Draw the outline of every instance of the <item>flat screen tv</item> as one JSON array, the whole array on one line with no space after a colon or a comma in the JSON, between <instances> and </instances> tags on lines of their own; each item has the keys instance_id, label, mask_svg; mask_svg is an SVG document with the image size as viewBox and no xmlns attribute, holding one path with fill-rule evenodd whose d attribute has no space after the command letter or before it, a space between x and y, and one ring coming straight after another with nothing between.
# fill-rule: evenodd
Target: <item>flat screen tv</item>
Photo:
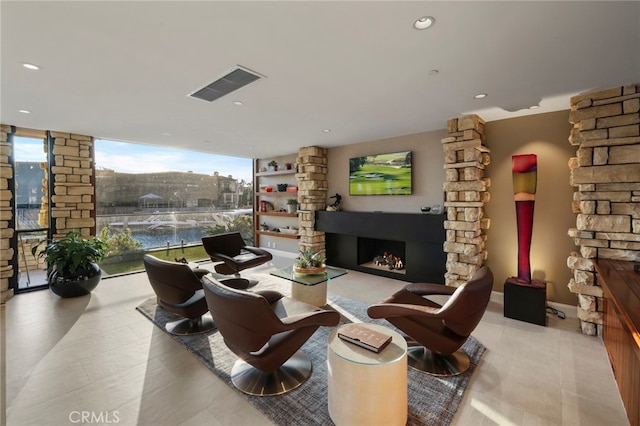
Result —
<instances>
[{"instance_id":1,"label":"flat screen tv","mask_svg":"<svg viewBox=\"0 0 640 426\"><path fill-rule=\"evenodd\" d=\"M349 191L350 195L408 195L412 194L412 151L401 151L396 152L351 158L349 161Z\"/></svg>"}]
</instances>

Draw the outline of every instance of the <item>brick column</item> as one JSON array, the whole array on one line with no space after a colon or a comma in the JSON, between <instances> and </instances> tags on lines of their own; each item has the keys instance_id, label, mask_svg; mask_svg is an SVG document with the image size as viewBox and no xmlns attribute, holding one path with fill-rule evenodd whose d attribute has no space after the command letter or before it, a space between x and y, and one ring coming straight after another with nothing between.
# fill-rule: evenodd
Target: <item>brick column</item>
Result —
<instances>
[{"instance_id":1,"label":"brick column","mask_svg":"<svg viewBox=\"0 0 640 426\"><path fill-rule=\"evenodd\" d=\"M568 285L571 292L578 295L577 315L581 322L582 333L590 335L600 335L603 321L603 291L598 283L591 258L603 258L634 261L640 260L640 84L635 84L572 97L569 121L574 125L568 142L577 147L576 157L570 158L569 165L571 171L570 184L579 189L574 193L573 210L577 215L576 226L568 231L580 250L569 255L567 265L574 274Z\"/></svg>"},{"instance_id":2,"label":"brick column","mask_svg":"<svg viewBox=\"0 0 640 426\"><path fill-rule=\"evenodd\" d=\"M298 183L298 201L302 210L299 216L300 249L305 250L309 248L316 252L325 253L325 232L315 231L315 210L326 210L326 204L328 187L327 178L327 149L316 147L304 147L299 149L296 161L298 169L296 175Z\"/></svg>"},{"instance_id":3,"label":"brick column","mask_svg":"<svg viewBox=\"0 0 640 426\"><path fill-rule=\"evenodd\" d=\"M447 254L445 285L456 287L469 280L482 265L487 258L487 253L485 249L486 232L490 224L489 219L484 217L484 204L489 201L488 189L491 180L484 177L484 169L490 162L489 150L484 144L484 121L475 114L448 121L448 136L442 140L445 157L444 167L446 172L444 187L447 218L445 222L446 238L443 249Z\"/></svg>"},{"instance_id":4,"label":"brick column","mask_svg":"<svg viewBox=\"0 0 640 426\"><path fill-rule=\"evenodd\" d=\"M62 237L72 230L79 231L84 238L95 235L95 193L94 170L94 150L92 137L58 132L49 132L50 137L54 138L53 151L53 162L52 166L53 182L48 183L53 186L51 214L54 225L54 239Z\"/></svg>"},{"instance_id":5,"label":"brick column","mask_svg":"<svg viewBox=\"0 0 640 426\"><path fill-rule=\"evenodd\" d=\"M7 300L13 296L13 289L9 289L9 281L13 276L13 269L10 262L14 255L14 249L11 245L15 230L10 225L13 216L13 212L11 202L13 195L9 188L9 182L14 176L13 167L9 160L12 152L12 147L7 136L12 132L11 126L5 125L0 125L0 304L4 304Z\"/></svg>"}]
</instances>

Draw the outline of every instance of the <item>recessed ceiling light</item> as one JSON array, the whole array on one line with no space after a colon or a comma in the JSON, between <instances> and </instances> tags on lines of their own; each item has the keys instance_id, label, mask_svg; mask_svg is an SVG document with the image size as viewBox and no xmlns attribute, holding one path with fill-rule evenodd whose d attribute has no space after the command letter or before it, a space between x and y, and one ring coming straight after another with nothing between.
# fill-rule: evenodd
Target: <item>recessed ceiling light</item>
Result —
<instances>
[{"instance_id":1,"label":"recessed ceiling light","mask_svg":"<svg viewBox=\"0 0 640 426\"><path fill-rule=\"evenodd\" d=\"M482 99L487 97L488 95L485 93L481 93L476 95L475 94L474 99Z\"/></svg>"},{"instance_id":2,"label":"recessed ceiling light","mask_svg":"<svg viewBox=\"0 0 640 426\"><path fill-rule=\"evenodd\" d=\"M330 133L331 131L331 129L323 129L322 131L325 133Z\"/></svg>"},{"instance_id":3,"label":"recessed ceiling light","mask_svg":"<svg viewBox=\"0 0 640 426\"><path fill-rule=\"evenodd\" d=\"M39 70L40 68L40 67L34 64L28 63L22 63L23 67L28 69L31 70Z\"/></svg>"},{"instance_id":4,"label":"recessed ceiling light","mask_svg":"<svg viewBox=\"0 0 640 426\"><path fill-rule=\"evenodd\" d=\"M529 109L535 109L539 108L539 105L533 105L528 108Z\"/></svg>"},{"instance_id":5,"label":"recessed ceiling light","mask_svg":"<svg viewBox=\"0 0 640 426\"><path fill-rule=\"evenodd\" d=\"M435 18L434 18L430 16L423 16L415 21L413 25L415 29L420 30L422 30L430 28L435 22Z\"/></svg>"},{"instance_id":6,"label":"recessed ceiling light","mask_svg":"<svg viewBox=\"0 0 640 426\"><path fill-rule=\"evenodd\" d=\"M242 106L243 104L243 102L241 101L233 101L233 104L237 106Z\"/></svg>"},{"instance_id":7,"label":"recessed ceiling light","mask_svg":"<svg viewBox=\"0 0 640 426\"><path fill-rule=\"evenodd\" d=\"M21 109L20 108L19 112L25 114L30 114L31 112L32 111Z\"/></svg>"}]
</instances>

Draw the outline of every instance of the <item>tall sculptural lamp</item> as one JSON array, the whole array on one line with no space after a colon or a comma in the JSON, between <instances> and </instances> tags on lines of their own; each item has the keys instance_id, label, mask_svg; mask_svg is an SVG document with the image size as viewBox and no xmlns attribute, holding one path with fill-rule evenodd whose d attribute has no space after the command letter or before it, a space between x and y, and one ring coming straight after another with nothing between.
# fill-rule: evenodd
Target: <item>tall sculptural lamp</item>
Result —
<instances>
[{"instance_id":1,"label":"tall sculptural lamp","mask_svg":"<svg viewBox=\"0 0 640 426\"><path fill-rule=\"evenodd\" d=\"M514 198L516 209L517 235L518 245L518 272L517 277L512 277L507 279L504 286L504 316L540 325L546 325L546 283L542 281L532 280L530 260L530 250L532 238L535 197L537 182L537 156L534 154L512 155L512 169Z\"/></svg>"}]
</instances>

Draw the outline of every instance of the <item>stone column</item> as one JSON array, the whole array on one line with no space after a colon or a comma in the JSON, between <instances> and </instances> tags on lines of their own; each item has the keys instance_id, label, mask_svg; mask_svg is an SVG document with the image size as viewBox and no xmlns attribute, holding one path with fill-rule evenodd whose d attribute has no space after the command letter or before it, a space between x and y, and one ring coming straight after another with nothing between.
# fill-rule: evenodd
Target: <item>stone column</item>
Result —
<instances>
[{"instance_id":1,"label":"stone column","mask_svg":"<svg viewBox=\"0 0 640 426\"><path fill-rule=\"evenodd\" d=\"M484 215L484 204L489 201L488 189L491 180L484 177L484 169L490 162L489 149L485 146L484 121L475 114L448 121L448 136L442 140L445 158L446 179L444 184L445 198L444 206L448 215L445 222L446 236L444 250L447 254L445 284L456 287L469 280L482 265L487 258L487 253L485 249L486 231L491 223Z\"/></svg>"},{"instance_id":2,"label":"stone column","mask_svg":"<svg viewBox=\"0 0 640 426\"><path fill-rule=\"evenodd\" d=\"M299 217L300 250L308 249L325 254L325 233L315 230L315 210L326 210L326 204L328 187L327 176L327 148L311 147L300 147L296 161L298 169L296 175L298 183L298 200L301 210Z\"/></svg>"},{"instance_id":3,"label":"stone column","mask_svg":"<svg viewBox=\"0 0 640 426\"><path fill-rule=\"evenodd\" d=\"M571 171L570 184L578 189L574 194L573 211L577 214L576 227L567 231L580 250L569 255L567 265L574 274L568 285L571 292L578 295L577 315L581 322L582 333L590 335L600 335L603 321L603 290L598 284L591 259L602 258L635 261L640 260L640 85L636 84L580 95L572 98L569 121L574 125L568 142L577 147L576 157L570 158L569 165Z\"/></svg>"},{"instance_id":4,"label":"stone column","mask_svg":"<svg viewBox=\"0 0 640 426\"><path fill-rule=\"evenodd\" d=\"M13 269L11 264L14 254L14 249L11 245L15 230L10 224L13 217L13 212L11 202L13 195L9 188L9 182L14 176L13 167L9 160L12 152L12 147L7 136L12 132L11 126L5 125L0 125L0 304L4 304L7 300L13 296L13 289L9 289L9 281L13 276Z\"/></svg>"},{"instance_id":5,"label":"stone column","mask_svg":"<svg viewBox=\"0 0 640 426\"><path fill-rule=\"evenodd\" d=\"M52 166L53 182L48 183L53 186L51 214L53 222L54 239L61 238L72 230L78 231L85 239L95 234L95 190L93 137L59 132L49 132L50 137L54 138L53 149L53 162Z\"/></svg>"}]
</instances>

